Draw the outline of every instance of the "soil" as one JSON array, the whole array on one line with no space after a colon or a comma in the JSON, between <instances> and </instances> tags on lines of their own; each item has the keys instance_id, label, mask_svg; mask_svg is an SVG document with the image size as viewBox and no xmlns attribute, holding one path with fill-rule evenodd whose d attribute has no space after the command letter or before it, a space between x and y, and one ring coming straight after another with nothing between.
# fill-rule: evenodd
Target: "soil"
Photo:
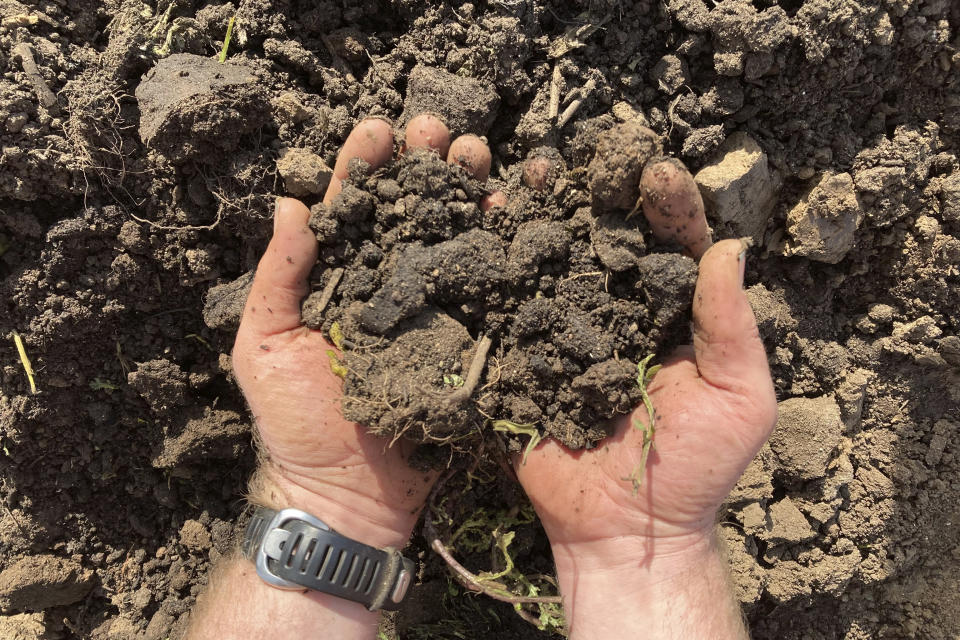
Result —
<instances>
[{"instance_id":1,"label":"soil","mask_svg":"<svg viewBox=\"0 0 960 640\"><path fill-rule=\"evenodd\" d=\"M677 253L646 253L654 239L644 238L642 216L627 221L625 212L596 214L608 209L590 205L591 190L572 181L560 194L525 191L516 204L481 213L482 185L432 152L414 151L368 177L359 165L331 206L315 205L311 221L322 247L319 262L325 273L343 272L334 303L320 310L326 288L305 301L304 322L309 326L339 333L344 349L344 415L380 434L434 444L455 443L458 451L472 451L489 420L541 426L543 433L575 449L592 446L606 435L605 422L641 403L636 364L647 355L688 338L696 262ZM591 173L591 181L615 176L631 158L620 149L616 156Z\"/></svg>"},{"instance_id":2,"label":"soil","mask_svg":"<svg viewBox=\"0 0 960 640\"><path fill-rule=\"evenodd\" d=\"M328 330L335 319L352 345L387 336L386 348L345 350L348 370L383 377L415 356L424 363L404 385L430 392L412 405L424 411L430 394L454 394L485 334L493 338L482 382L486 399L431 418L430 435L445 439L460 410L475 425L491 417L540 423L549 433L585 447L601 435L583 426L634 401L625 364L654 351L660 359L685 335L683 298L644 273L674 266L684 287L691 274L674 248L659 246L641 221L597 208L589 193L590 167L601 134L618 125L648 127L694 173L716 238L752 236L746 282L768 350L782 412L776 432L729 497L720 518L739 594L755 638L955 638L959 635L960 515L960 272L960 55L960 5L943 0L740 0L452 2L432 5L404 0L295 1L113 0L0 1L0 578L0 636L14 638L179 639L212 564L233 548L246 478L255 464L248 413L231 377L229 351L251 272L270 234L273 197L291 190L315 205L339 147L357 120L374 114L402 123L422 109L445 115L454 131L486 135L494 155L492 183L511 197L508 207L484 215L475 205L480 189L456 170L414 155L370 177L360 172L337 207L314 207L314 225L325 245L312 285L320 293L341 268L336 294L314 322ZM550 573L549 548L524 499L490 453L471 474L448 483L448 531L473 522L455 551L466 567L488 570L495 523L511 522L513 558L526 574ZM544 638L505 606L463 594L418 534L406 552L422 562L412 605L388 621L388 638ZM523 186L523 159L545 147L563 164L544 193ZM394 432L408 415L367 406L370 425ZM33 395L11 335L21 335L40 391ZM348 390L358 399L402 383L385 379L364 389L348 376ZM237 20L225 65L215 61L232 16ZM501 433L485 430L484 447L510 446Z\"/></svg>"}]
</instances>

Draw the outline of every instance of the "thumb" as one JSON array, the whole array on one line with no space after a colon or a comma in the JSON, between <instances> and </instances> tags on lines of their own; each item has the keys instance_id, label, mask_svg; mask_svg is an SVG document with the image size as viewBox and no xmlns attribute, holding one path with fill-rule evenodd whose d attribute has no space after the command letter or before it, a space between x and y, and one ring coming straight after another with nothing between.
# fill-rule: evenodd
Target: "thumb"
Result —
<instances>
[{"instance_id":1,"label":"thumb","mask_svg":"<svg viewBox=\"0 0 960 640\"><path fill-rule=\"evenodd\" d=\"M753 395L760 392L773 392L766 354L753 313L742 287L747 242L735 240L723 240L712 247L701 257L693 307L695 360L700 376L707 382L714 386Z\"/></svg>"},{"instance_id":2,"label":"thumb","mask_svg":"<svg viewBox=\"0 0 960 640\"><path fill-rule=\"evenodd\" d=\"M310 213L304 204L295 199L283 198L278 200L274 220L273 236L258 266L252 287L246 303L241 323L241 331L250 331L262 337L278 334L300 326L300 305L308 290L307 278L317 259L318 248L315 236L307 225Z\"/></svg>"}]
</instances>

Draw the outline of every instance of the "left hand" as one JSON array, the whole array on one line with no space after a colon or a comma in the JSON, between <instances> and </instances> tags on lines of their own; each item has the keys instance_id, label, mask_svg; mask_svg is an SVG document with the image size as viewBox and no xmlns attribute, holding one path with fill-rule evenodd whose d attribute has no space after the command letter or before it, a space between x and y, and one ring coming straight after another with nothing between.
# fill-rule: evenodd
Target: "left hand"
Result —
<instances>
[{"instance_id":1,"label":"left hand","mask_svg":"<svg viewBox=\"0 0 960 640\"><path fill-rule=\"evenodd\" d=\"M345 420L341 414L342 382L331 372L327 351L333 348L320 333L301 326L300 305L308 290L307 278L318 257L316 237L307 225L310 211L298 200L280 199L275 213L274 235L258 267L233 350L234 371L251 409L266 458L252 490L252 500L277 508L294 507L312 513L344 535L370 545L402 547L406 542L435 479L435 474L416 471L406 463L407 447L403 440L390 448L386 439L370 435L364 426ZM375 168L391 160L394 136L388 123L374 118L361 122L349 136L338 158L325 203L339 193L350 160L359 156ZM431 115L414 118L407 126L406 148L428 147L445 155L452 145L459 153L451 161L486 160L485 167L466 167L476 173L489 172L489 149L474 136L465 136L450 144L448 128Z\"/></svg>"}]
</instances>

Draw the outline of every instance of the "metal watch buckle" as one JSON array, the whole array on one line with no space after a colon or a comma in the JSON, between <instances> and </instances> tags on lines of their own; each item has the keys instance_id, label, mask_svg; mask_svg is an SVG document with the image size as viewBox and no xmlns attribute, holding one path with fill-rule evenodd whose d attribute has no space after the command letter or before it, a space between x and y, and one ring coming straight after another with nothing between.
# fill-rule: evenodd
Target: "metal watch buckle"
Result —
<instances>
[{"instance_id":1,"label":"metal watch buckle","mask_svg":"<svg viewBox=\"0 0 960 640\"><path fill-rule=\"evenodd\" d=\"M294 583L282 578L271 572L268 564L269 560L279 560L282 552L281 545L290 538L290 532L281 528L285 523L292 520L301 520L319 529L329 531L330 527L320 520L308 513L297 509L289 508L278 511L266 526L264 535L256 552L255 563L257 574L266 582L277 589L306 591L305 586Z\"/></svg>"}]
</instances>

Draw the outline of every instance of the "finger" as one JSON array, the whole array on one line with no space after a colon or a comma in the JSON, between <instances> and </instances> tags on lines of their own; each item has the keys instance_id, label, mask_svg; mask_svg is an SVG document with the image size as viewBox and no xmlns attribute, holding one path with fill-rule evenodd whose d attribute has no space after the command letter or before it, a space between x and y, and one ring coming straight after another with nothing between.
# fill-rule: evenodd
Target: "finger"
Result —
<instances>
[{"instance_id":1,"label":"finger","mask_svg":"<svg viewBox=\"0 0 960 640\"><path fill-rule=\"evenodd\" d=\"M342 180L347 177L349 162L355 158L360 158L375 168L382 166L391 159L393 151L393 134L389 123L376 118L369 118L359 123L349 135L342 148L335 164L333 175L324 198L324 203L329 203L342 189Z\"/></svg>"},{"instance_id":2,"label":"finger","mask_svg":"<svg viewBox=\"0 0 960 640\"><path fill-rule=\"evenodd\" d=\"M308 291L307 278L317 259L318 247L315 235L307 225L310 213L304 204L295 199L283 198L278 201L274 221L274 234L258 266L252 287L246 303L241 323L241 331L250 331L262 337L284 332L300 326L301 321L300 312L301 302Z\"/></svg>"},{"instance_id":3,"label":"finger","mask_svg":"<svg viewBox=\"0 0 960 640\"><path fill-rule=\"evenodd\" d=\"M507 196L501 191L497 190L485 195L482 199L480 204L481 210L485 212L497 207L506 207L508 202Z\"/></svg>"},{"instance_id":4,"label":"finger","mask_svg":"<svg viewBox=\"0 0 960 640\"><path fill-rule=\"evenodd\" d=\"M404 150L409 149L421 148L434 150L443 158L447 157L450 146L450 131L439 117L429 113L423 113L413 118L407 125L405 136Z\"/></svg>"},{"instance_id":5,"label":"finger","mask_svg":"<svg viewBox=\"0 0 960 640\"><path fill-rule=\"evenodd\" d=\"M747 244L736 240L725 240L711 247L701 259L693 306L694 332L694 344L697 366L702 378L715 386L732 390L763 389L772 388L766 355L753 313L742 287L742 276Z\"/></svg>"},{"instance_id":6,"label":"finger","mask_svg":"<svg viewBox=\"0 0 960 640\"><path fill-rule=\"evenodd\" d=\"M468 134L458 137L451 145L447 157L448 164L457 164L463 167L478 180L485 181L489 176L492 160L490 149L482 139L472 134Z\"/></svg>"}]
</instances>

